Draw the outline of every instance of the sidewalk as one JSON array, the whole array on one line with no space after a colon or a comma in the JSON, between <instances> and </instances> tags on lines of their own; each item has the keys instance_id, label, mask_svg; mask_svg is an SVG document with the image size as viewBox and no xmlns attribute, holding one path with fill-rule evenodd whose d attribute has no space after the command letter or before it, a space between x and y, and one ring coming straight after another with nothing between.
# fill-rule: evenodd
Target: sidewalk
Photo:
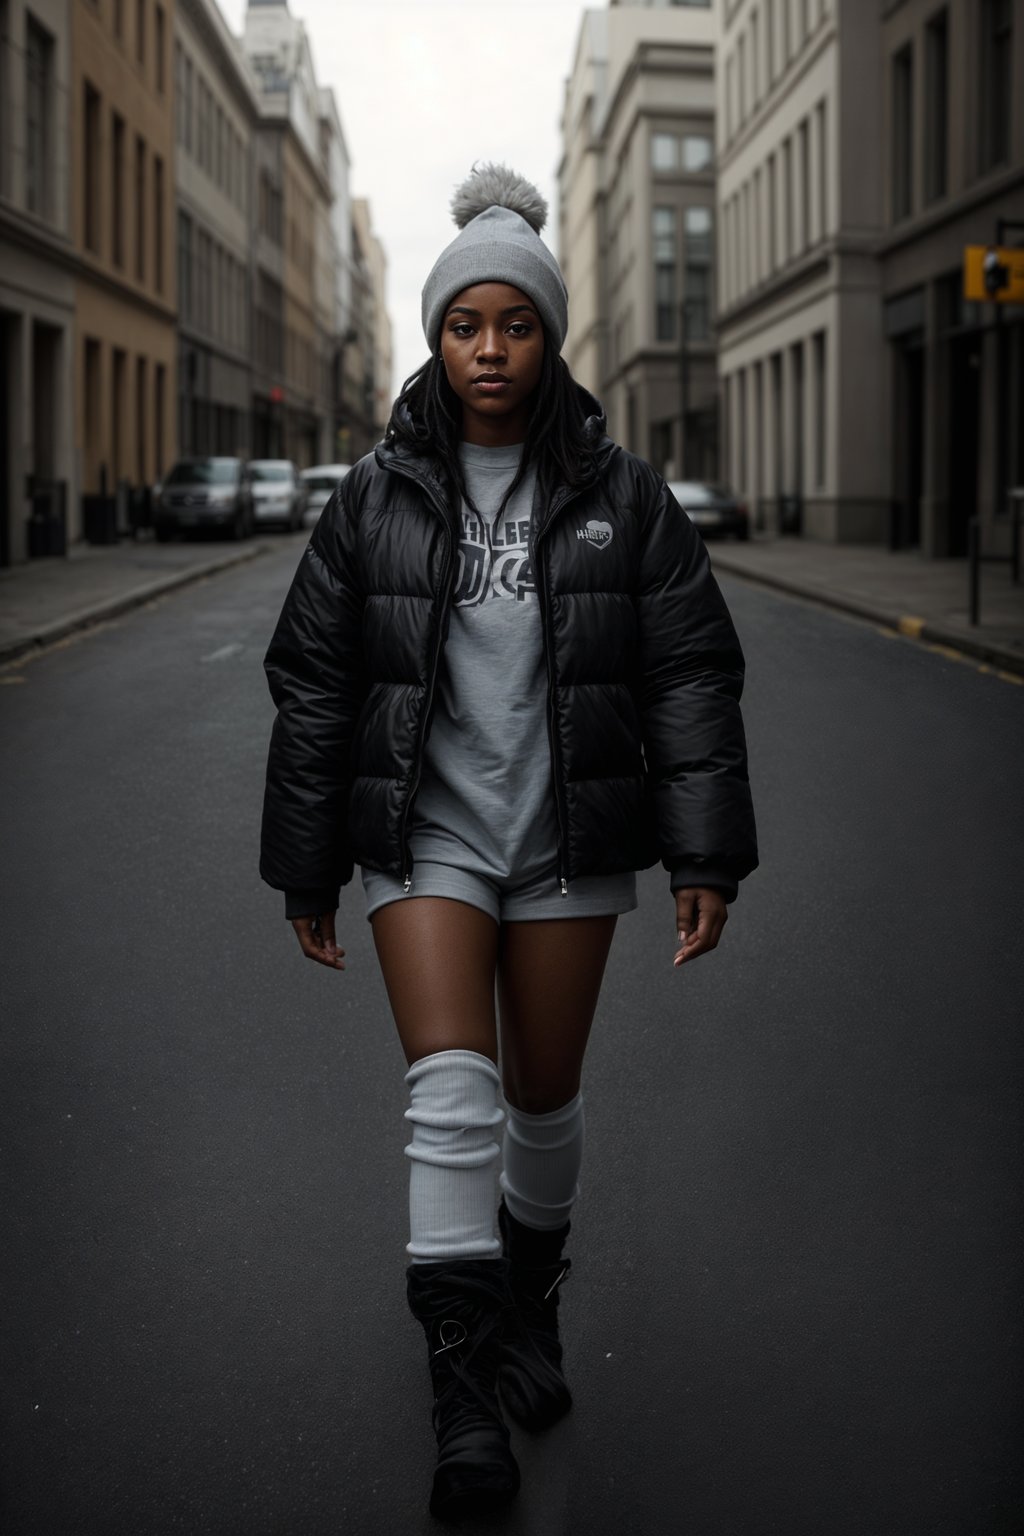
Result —
<instances>
[{"instance_id":1,"label":"sidewalk","mask_svg":"<svg viewBox=\"0 0 1024 1536\"><path fill-rule=\"evenodd\" d=\"M714 568L883 624L914 638L944 646L1024 678L1024 584L1013 586L1009 564L983 564L981 578L980 623L974 628L969 624L968 567L967 559L928 560L915 551L892 552L873 546L833 545L786 537L755 537L746 543L714 541L708 546Z\"/></svg>"},{"instance_id":2,"label":"sidewalk","mask_svg":"<svg viewBox=\"0 0 1024 1536\"><path fill-rule=\"evenodd\" d=\"M66 558L44 558L0 570L0 664L79 630L113 617L172 590L261 555L273 546L257 538L233 544L204 541L162 544L141 536L138 541L124 540L115 545L96 547L83 543L72 545Z\"/></svg>"}]
</instances>

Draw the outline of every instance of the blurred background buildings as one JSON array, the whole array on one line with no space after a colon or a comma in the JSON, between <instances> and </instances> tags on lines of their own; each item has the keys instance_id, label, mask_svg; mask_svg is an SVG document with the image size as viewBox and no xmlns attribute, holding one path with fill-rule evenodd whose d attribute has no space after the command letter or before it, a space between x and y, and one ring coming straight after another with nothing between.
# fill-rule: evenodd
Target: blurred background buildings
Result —
<instances>
[{"instance_id":1,"label":"blurred background buildings","mask_svg":"<svg viewBox=\"0 0 1024 1536\"><path fill-rule=\"evenodd\" d=\"M755 529L919 549L927 557L963 554L970 518L982 517L989 548L1008 548L1012 489L1024 484L1024 306L965 299L964 248L1024 244L1024 0L615 0L583 11L564 90L556 240L572 298L565 354L573 373L606 404L611 434L671 478L728 480L749 504ZM318 84L306 27L283 0L250 0L241 39L231 34L215 0L0 0L0 564L28 558L32 510L62 505L70 540L87 526L92 498L151 487L176 454L215 452L351 463L381 435L393 392L386 258L367 201L351 195L349 150L334 92Z\"/></svg>"},{"instance_id":2,"label":"blurred background buildings","mask_svg":"<svg viewBox=\"0 0 1024 1536\"><path fill-rule=\"evenodd\" d=\"M252 0L242 40L231 35L214 0L0 0L0 565L29 557L31 513L60 504L70 541L86 533L94 503L119 491L125 499L154 485L177 455L211 453L292 457L300 468L316 462L350 462L377 441L386 419L391 367L385 262L366 202L357 210L350 195L348 151L332 90L318 86L306 30L281 0Z\"/></svg>"}]
</instances>

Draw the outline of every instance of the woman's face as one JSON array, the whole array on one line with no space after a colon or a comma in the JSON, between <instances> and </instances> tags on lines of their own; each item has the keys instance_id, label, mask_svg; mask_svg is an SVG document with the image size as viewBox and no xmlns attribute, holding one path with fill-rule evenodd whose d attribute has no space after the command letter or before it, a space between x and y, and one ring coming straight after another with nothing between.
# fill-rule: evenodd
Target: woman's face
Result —
<instances>
[{"instance_id":1,"label":"woman's face","mask_svg":"<svg viewBox=\"0 0 1024 1536\"><path fill-rule=\"evenodd\" d=\"M544 335L540 317L528 296L513 286L495 281L472 285L455 296L446 312L442 326L441 349L448 381L463 407L462 435L465 441L487 446L504 446L524 441L534 394L540 379L544 349Z\"/></svg>"}]
</instances>

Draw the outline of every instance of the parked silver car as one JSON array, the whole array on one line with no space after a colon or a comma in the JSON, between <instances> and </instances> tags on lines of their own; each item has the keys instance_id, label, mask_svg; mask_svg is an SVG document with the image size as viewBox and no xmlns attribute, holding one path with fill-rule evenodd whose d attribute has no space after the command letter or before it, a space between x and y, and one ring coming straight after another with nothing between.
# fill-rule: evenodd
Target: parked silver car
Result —
<instances>
[{"instance_id":1,"label":"parked silver car","mask_svg":"<svg viewBox=\"0 0 1024 1536\"><path fill-rule=\"evenodd\" d=\"M312 467L302 471L301 480L305 497L303 521L308 525L315 523L330 497L351 467L347 464L327 464Z\"/></svg>"},{"instance_id":2,"label":"parked silver car","mask_svg":"<svg viewBox=\"0 0 1024 1536\"><path fill-rule=\"evenodd\" d=\"M250 484L244 459L213 456L182 459L176 462L163 480L154 498L154 532L158 541L166 542L182 531L218 530L240 539L253 532L253 511Z\"/></svg>"},{"instance_id":3,"label":"parked silver car","mask_svg":"<svg viewBox=\"0 0 1024 1536\"><path fill-rule=\"evenodd\" d=\"M303 494L297 469L292 461L281 459L254 459L248 465L252 481L253 509L257 524L274 523L293 531L301 527Z\"/></svg>"}]
</instances>

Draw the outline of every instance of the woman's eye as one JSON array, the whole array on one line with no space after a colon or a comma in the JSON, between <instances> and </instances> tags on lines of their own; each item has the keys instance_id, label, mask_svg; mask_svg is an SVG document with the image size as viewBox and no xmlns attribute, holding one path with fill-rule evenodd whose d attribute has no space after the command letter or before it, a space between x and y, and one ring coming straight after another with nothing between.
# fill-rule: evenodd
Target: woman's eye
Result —
<instances>
[{"instance_id":1,"label":"woman's eye","mask_svg":"<svg viewBox=\"0 0 1024 1536\"><path fill-rule=\"evenodd\" d=\"M472 333L472 327L466 322L459 322L452 325L451 330L453 334L460 337L464 337Z\"/></svg>"},{"instance_id":2,"label":"woman's eye","mask_svg":"<svg viewBox=\"0 0 1024 1536\"><path fill-rule=\"evenodd\" d=\"M531 334L532 327L526 322L519 322L513 322L509 327L510 334L521 337Z\"/></svg>"}]
</instances>

